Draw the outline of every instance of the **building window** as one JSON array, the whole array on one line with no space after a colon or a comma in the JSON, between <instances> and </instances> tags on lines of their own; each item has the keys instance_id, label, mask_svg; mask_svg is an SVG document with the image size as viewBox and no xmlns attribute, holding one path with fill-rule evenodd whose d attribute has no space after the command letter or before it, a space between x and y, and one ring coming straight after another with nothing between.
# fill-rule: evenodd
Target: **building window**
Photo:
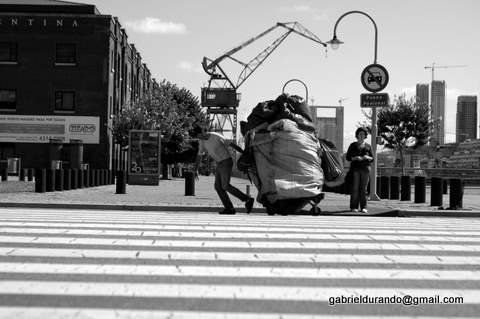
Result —
<instances>
[{"instance_id":1,"label":"building window","mask_svg":"<svg viewBox=\"0 0 480 319\"><path fill-rule=\"evenodd\" d=\"M16 94L16 90L6 89L0 89L0 109L16 109L16 101L17 99Z\"/></svg>"},{"instance_id":2,"label":"building window","mask_svg":"<svg viewBox=\"0 0 480 319\"><path fill-rule=\"evenodd\" d=\"M77 63L76 58L76 45L71 43L57 43L56 46L56 58L55 62L58 64L75 64Z\"/></svg>"},{"instance_id":3,"label":"building window","mask_svg":"<svg viewBox=\"0 0 480 319\"><path fill-rule=\"evenodd\" d=\"M0 63L3 62L11 63L12 62L17 62L17 43L13 42L0 42Z\"/></svg>"},{"instance_id":4,"label":"building window","mask_svg":"<svg viewBox=\"0 0 480 319\"><path fill-rule=\"evenodd\" d=\"M56 91L55 94L55 110L58 111L74 111L75 107L75 92L73 91Z\"/></svg>"}]
</instances>

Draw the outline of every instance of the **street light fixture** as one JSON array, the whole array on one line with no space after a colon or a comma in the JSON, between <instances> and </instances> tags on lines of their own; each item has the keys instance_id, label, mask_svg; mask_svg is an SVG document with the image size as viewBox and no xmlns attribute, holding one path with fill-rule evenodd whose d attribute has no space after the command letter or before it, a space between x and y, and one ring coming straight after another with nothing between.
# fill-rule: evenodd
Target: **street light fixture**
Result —
<instances>
[{"instance_id":1,"label":"street light fixture","mask_svg":"<svg viewBox=\"0 0 480 319\"><path fill-rule=\"evenodd\" d=\"M370 200L380 201L380 199L376 193L377 187L376 188L377 180L376 182L377 172L377 163L376 165L377 157L377 114L375 105L372 109L372 117L371 140L371 144L373 156L374 160L373 159L372 167L370 175ZM377 64L377 53L378 33L377 26L375 22L370 15L362 11L355 10L347 12L340 16L337 20L334 27L333 37L330 41L326 42L331 45L331 48L335 50L339 48L340 44L344 44L342 41L338 40L336 32L338 24L345 16L356 13L366 16L373 24L374 28L374 59L373 64Z\"/></svg>"},{"instance_id":2,"label":"street light fixture","mask_svg":"<svg viewBox=\"0 0 480 319\"><path fill-rule=\"evenodd\" d=\"M339 48L340 44L342 44L345 42L339 41L335 34L334 36L331 40L326 42L327 44L331 44L330 45L333 50L337 50Z\"/></svg>"}]
</instances>

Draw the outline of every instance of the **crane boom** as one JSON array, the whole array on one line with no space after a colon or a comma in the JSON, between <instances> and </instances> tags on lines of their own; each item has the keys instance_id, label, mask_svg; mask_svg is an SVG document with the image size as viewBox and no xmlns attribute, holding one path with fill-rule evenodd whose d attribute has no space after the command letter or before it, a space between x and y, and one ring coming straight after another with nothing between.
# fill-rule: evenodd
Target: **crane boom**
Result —
<instances>
[{"instance_id":1,"label":"crane boom","mask_svg":"<svg viewBox=\"0 0 480 319\"><path fill-rule=\"evenodd\" d=\"M213 80L224 80L234 89L236 89L242 85L245 81L263 62L285 39L290 33L295 33L322 45L325 47L328 46L314 34L298 22L288 22L284 23L278 22L278 23L234 48L230 50L213 60L206 57L203 57L202 66L206 73L210 75L210 82ZM287 29L286 31L269 46L248 62L244 62L232 57L232 55L279 27ZM241 65L243 68L235 84L228 76L220 66L220 63L226 59L229 59Z\"/></svg>"},{"instance_id":2,"label":"crane boom","mask_svg":"<svg viewBox=\"0 0 480 319\"><path fill-rule=\"evenodd\" d=\"M424 69L431 69L432 73L432 83L434 80L434 70L440 68L454 68L467 67L467 65L437 65L434 63L433 62L431 66L425 66Z\"/></svg>"}]
</instances>

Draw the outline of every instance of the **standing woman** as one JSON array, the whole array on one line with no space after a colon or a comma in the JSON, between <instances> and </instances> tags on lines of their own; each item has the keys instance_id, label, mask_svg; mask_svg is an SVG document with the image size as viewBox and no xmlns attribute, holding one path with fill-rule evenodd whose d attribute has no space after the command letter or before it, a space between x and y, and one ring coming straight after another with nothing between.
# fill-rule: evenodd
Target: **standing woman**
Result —
<instances>
[{"instance_id":1,"label":"standing woman","mask_svg":"<svg viewBox=\"0 0 480 319\"><path fill-rule=\"evenodd\" d=\"M367 189L369 181L370 171L370 165L373 161L373 155L371 147L365 140L368 134L367 130L361 126L355 132L356 142L351 143L346 154L346 159L351 162L350 169L353 177L352 184L352 189L350 201L350 208L352 212L358 212L359 206L362 213L367 213Z\"/></svg>"}]
</instances>

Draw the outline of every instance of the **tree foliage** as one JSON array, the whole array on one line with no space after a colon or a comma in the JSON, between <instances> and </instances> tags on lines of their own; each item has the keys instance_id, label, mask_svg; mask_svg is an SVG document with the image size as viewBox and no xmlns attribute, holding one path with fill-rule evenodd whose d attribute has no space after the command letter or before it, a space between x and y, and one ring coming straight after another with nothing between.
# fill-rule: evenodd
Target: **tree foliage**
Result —
<instances>
[{"instance_id":1,"label":"tree foliage","mask_svg":"<svg viewBox=\"0 0 480 319\"><path fill-rule=\"evenodd\" d=\"M396 97L393 104L381 109L378 113L377 125L378 129L378 136L382 137L384 147L395 150L399 153L401 162L402 172L404 172L404 155L406 150L416 148L426 144L429 136L432 125L429 121L429 112L428 107L423 103L416 103L414 99L408 99L404 95Z\"/></svg>"},{"instance_id":2,"label":"tree foliage","mask_svg":"<svg viewBox=\"0 0 480 319\"><path fill-rule=\"evenodd\" d=\"M129 130L135 129L156 130L160 130L162 137L162 163L171 163L191 160L191 157L194 152L195 144L189 141L191 138L194 123L199 122L208 122L206 114L202 112L198 98L185 88L179 88L176 84L163 80L155 90L149 95L138 101L122 109L122 111L114 117L113 123L113 134L115 142L123 146L128 146L128 136Z\"/></svg>"}]
</instances>

